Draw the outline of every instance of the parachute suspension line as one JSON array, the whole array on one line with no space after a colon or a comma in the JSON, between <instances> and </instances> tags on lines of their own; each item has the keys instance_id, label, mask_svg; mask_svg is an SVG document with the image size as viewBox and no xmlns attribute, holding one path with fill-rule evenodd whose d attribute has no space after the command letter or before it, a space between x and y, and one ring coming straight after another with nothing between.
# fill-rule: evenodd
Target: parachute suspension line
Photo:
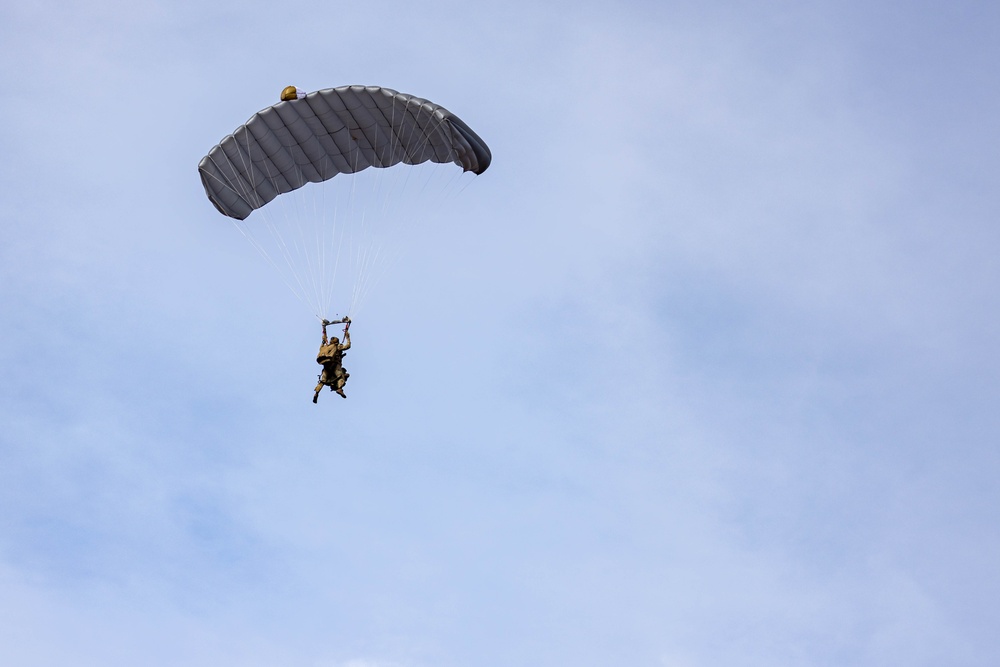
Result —
<instances>
[{"instance_id":1,"label":"parachute suspension line","mask_svg":"<svg viewBox=\"0 0 1000 667\"><path fill-rule=\"evenodd\" d=\"M317 207L316 203L317 195L314 191L311 197L304 198L299 202L300 206L296 220L296 226L302 246L308 274L317 306L317 314L321 314L320 312L324 290L324 276L321 250L315 242ZM314 222L312 228L308 224L310 220Z\"/></svg>"},{"instance_id":2,"label":"parachute suspension line","mask_svg":"<svg viewBox=\"0 0 1000 667\"><path fill-rule=\"evenodd\" d=\"M378 197L389 198L391 188L386 188L386 182L399 175L380 169L375 175L372 185L373 211L363 210L361 214L361 227L364 231L361 244L358 248L358 264L361 269L359 279L355 282L352 297L352 308L359 309L370 293L388 271L389 265L386 260L386 245L375 229L371 217L389 224L391 219L384 201L380 201ZM382 236L386 235L390 238L398 238L390 229L382 231Z\"/></svg>"},{"instance_id":3,"label":"parachute suspension line","mask_svg":"<svg viewBox=\"0 0 1000 667\"><path fill-rule=\"evenodd\" d=\"M460 125L451 125L449 112L425 100L384 89L349 88L319 92L323 98L356 95L368 100L364 114L343 115L339 129L330 131L342 149L312 158L312 172L293 146L277 144L265 116L254 116L206 156L204 169L200 168L210 199L232 219L238 230L279 275L290 291L320 319L330 313L335 300L346 298L349 314L357 314L369 295L405 253L399 230L419 234L447 203L472 183L453 165L468 166L471 156L459 156L464 135L472 143L482 171L489 163L488 149L483 163L480 145L474 142ZM282 160L293 155L306 172ZM255 213L251 224L238 220ZM361 177L373 179L371 183L357 183ZM421 206L409 206L422 196ZM444 192L436 186L444 180Z\"/></svg>"},{"instance_id":4,"label":"parachute suspension line","mask_svg":"<svg viewBox=\"0 0 1000 667\"><path fill-rule=\"evenodd\" d=\"M321 189L322 204L320 208L322 214L318 216L319 226L317 230L324 268L324 284L326 291L323 303L324 316L330 312L332 305L344 242L344 231L340 225L341 207L339 199L335 199L332 205L327 204L327 188L336 187L335 193L340 190L339 183L329 183L325 181L317 186ZM332 268L326 268L329 261L327 255L332 253ZM331 164L325 160L324 166ZM336 175L332 179L336 182Z\"/></svg>"},{"instance_id":5,"label":"parachute suspension line","mask_svg":"<svg viewBox=\"0 0 1000 667\"><path fill-rule=\"evenodd\" d=\"M275 270L281 279L290 290L302 301L302 297L292 284L288 281L287 277L262 245L248 229L244 221L232 219L233 224L248 241L258 252Z\"/></svg>"},{"instance_id":6,"label":"parachute suspension line","mask_svg":"<svg viewBox=\"0 0 1000 667\"><path fill-rule=\"evenodd\" d=\"M309 278L303 275L303 271L296 270L297 265L304 263L308 267L308 254L305 249L305 244L300 242L302 236L301 225L296 223L301 220L302 215L291 215L286 207L275 213L280 213L284 220L276 220L269 207L262 207L261 211L265 229L268 231L275 246L278 250L297 286L293 290L302 302L315 312L319 312L315 299L315 289L311 290L302 282ZM298 231L298 236L286 240L286 234L282 233L282 229ZM274 187L275 177L269 174L265 174ZM293 205L298 204L294 197L288 201Z\"/></svg>"},{"instance_id":7,"label":"parachute suspension line","mask_svg":"<svg viewBox=\"0 0 1000 667\"><path fill-rule=\"evenodd\" d=\"M349 225L349 216L346 215L342 216L341 211L342 207L339 197L334 212L334 223L338 226L339 232L336 236L336 248L335 271L340 273L341 259L345 255L345 250L344 246L347 235L347 228ZM341 217L347 218L345 222L341 223L340 220ZM331 303L332 301L332 293L331 295Z\"/></svg>"},{"instance_id":8,"label":"parachute suspension line","mask_svg":"<svg viewBox=\"0 0 1000 667\"><path fill-rule=\"evenodd\" d=\"M403 180L396 190L397 194L420 199L422 215L413 217L409 222L411 228L407 231L412 234L424 233L431 220L439 218L446 205L465 189L474 179L475 174L470 178L464 178L468 173L454 168L454 164L429 161L419 165L414 165L397 171L397 178ZM437 123L425 135L434 132L443 125L445 119L439 118ZM403 254L401 248L393 261L397 261ZM383 203L387 208L390 203L388 199ZM458 186L465 179L464 185Z\"/></svg>"},{"instance_id":9,"label":"parachute suspension line","mask_svg":"<svg viewBox=\"0 0 1000 667\"><path fill-rule=\"evenodd\" d=\"M375 138L375 155L378 162L372 183L370 196L373 202L372 211L366 210L360 213L359 232L360 238L356 246L353 257L357 267L357 277L353 284L351 303L351 312L357 312L369 294L380 281L389 268L385 259L385 249L370 219L369 212L376 213L375 217L381 219L384 227L392 227L391 217L388 210L388 203L394 183L398 183L399 177L398 170L386 169L396 163L396 144L403 150L401 161L407 162L406 147L412 137L413 127L419 125L419 107L417 116L408 136L400 137L395 134L397 99L392 97L390 104L391 111L387 135L388 147L383 146L383 153L387 147L389 152L387 161L379 152L377 142L379 135L376 129ZM404 102L402 112L404 116L407 112L407 106ZM382 229L383 234L389 233L390 229Z\"/></svg>"},{"instance_id":10,"label":"parachute suspension line","mask_svg":"<svg viewBox=\"0 0 1000 667\"><path fill-rule=\"evenodd\" d=\"M319 252L320 284L322 293L321 306L324 317L330 313L335 287L340 254L340 246L337 242L339 227L338 210L335 206L332 211L327 202L327 181L335 177L328 174L328 169L333 163L324 155L321 177L323 181L314 188L313 198L314 206L319 199L313 218L317 223L315 230L316 246Z\"/></svg>"},{"instance_id":11,"label":"parachute suspension line","mask_svg":"<svg viewBox=\"0 0 1000 667\"><path fill-rule=\"evenodd\" d=\"M325 278L323 282L325 290L323 301L323 313L329 313L332 305L336 277L339 263L341 244L337 243L338 231L338 217L339 211L337 207L333 208L332 214L328 213L331 209L327 204L327 192L326 181L334 177L327 174L327 169L332 163L329 157L324 156L323 162L324 168L322 176L324 181L320 188L322 201L317 212L317 217L320 221L317 231L319 238L317 242L320 249L324 274ZM335 250L332 258L327 258L330 250ZM327 214L332 215L332 219L327 220ZM332 267L328 267L328 263L332 260ZM329 240L326 234L329 227Z\"/></svg>"},{"instance_id":12,"label":"parachute suspension line","mask_svg":"<svg viewBox=\"0 0 1000 667\"><path fill-rule=\"evenodd\" d=\"M329 309L331 297L331 281L327 279L328 272L327 259L327 241L326 237L327 223L324 212L326 211L326 188L319 188L321 201L317 208L315 192L312 200L314 205L312 214L314 219L321 222L314 229L314 245L318 250L318 256L319 270L321 275L320 284L321 289L320 302L324 318ZM323 181L329 180L326 171L326 157L324 157L321 177Z\"/></svg>"},{"instance_id":13,"label":"parachute suspension line","mask_svg":"<svg viewBox=\"0 0 1000 667\"><path fill-rule=\"evenodd\" d=\"M301 249L296 252L291 249L283 236L272 212L268 207L261 207L262 199L256 187L257 177L251 149L251 136L248 128L244 126L243 141L245 145L245 150L237 150L245 172L249 175L248 188L240 185L237 190L256 210L264 228L270 236L283 261L287 271L282 269L277 260L252 230L252 225L233 220L241 232L276 271L286 285L304 305L318 314L318 307L302 280L301 272L295 270L295 256L303 254ZM276 189L276 177L266 171L256 172ZM287 210L283 210L287 226L289 222ZM239 149L239 137L233 136ZM232 163L232 159L227 155L227 159Z\"/></svg>"},{"instance_id":14,"label":"parachute suspension line","mask_svg":"<svg viewBox=\"0 0 1000 667\"><path fill-rule=\"evenodd\" d=\"M421 134L421 144L432 146L423 150L433 150L432 136L440 131L446 120L444 116L436 116L428 109L430 117L426 127L421 126L421 116L425 108L421 105L403 106L402 114L409 114L413 106L417 109L404 134L394 136L403 152L404 167L393 169L372 168L364 172L370 175L374 172L372 187L372 205L360 211L356 209L357 188L352 188L351 221L357 223L358 237L352 240L350 257L356 269L355 278L352 284L351 313L356 313L366 299L404 254L401 246L390 251L378 239L373 230L372 217L378 219L385 234L391 238L399 238L400 229L407 222L410 234L420 232L444 207L446 203L467 187L472 179L463 179L464 171L455 170L452 163L442 164L433 159L427 159L425 151L412 156L406 150L417 134ZM426 215L412 217L397 215L391 209L391 204L407 200L407 195L429 199L432 206L422 206L420 210L425 211ZM429 198L429 190L440 190L429 186L444 180L444 196ZM392 143L388 164L396 164L396 144ZM396 107L394 99L390 127L395 129Z\"/></svg>"},{"instance_id":15,"label":"parachute suspension line","mask_svg":"<svg viewBox=\"0 0 1000 667\"><path fill-rule=\"evenodd\" d=\"M351 220L357 222L352 226L355 233L351 239L350 247L351 251L350 256L354 277L349 312L356 314L362 305L362 300L358 290L360 285L364 284L368 279L373 267L369 260L371 246L377 243L377 238L371 228L367 209L358 205L358 189L360 178L356 177L351 179L350 202L349 208ZM352 166L355 174L359 174L361 151L355 153L355 162ZM375 168L379 171L369 172L376 182L382 172L375 164L367 169ZM375 151L377 159L377 132Z\"/></svg>"},{"instance_id":16,"label":"parachute suspension line","mask_svg":"<svg viewBox=\"0 0 1000 667\"><path fill-rule=\"evenodd\" d=\"M329 316L335 291L343 240L343 234L340 223L340 205L327 205L327 189L340 183L329 183L328 169L333 163L325 157L320 170L321 182L289 194L285 198L297 202L298 209L294 218L302 240L306 260L303 264L304 271L308 272L314 292L314 310L319 319Z\"/></svg>"},{"instance_id":17,"label":"parachute suspension line","mask_svg":"<svg viewBox=\"0 0 1000 667\"><path fill-rule=\"evenodd\" d=\"M360 228L362 241L358 249L359 279L355 282L352 292L352 310L359 309L371 290L371 285L378 281L384 245L377 229L371 219L370 213L378 213L380 209L384 211L384 207L379 206L381 197L388 197L384 184L392 175L392 170L386 170L386 161L380 157L377 144L378 135L376 131L375 154L379 163L373 173L370 194L373 205L372 211L366 209L361 212ZM388 164L393 164L395 156L391 137L388 138L390 153ZM395 100L393 100L393 118L395 107ZM385 215L373 217L385 219Z\"/></svg>"},{"instance_id":18,"label":"parachute suspension line","mask_svg":"<svg viewBox=\"0 0 1000 667\"><path fill-rule=\"evenodd\" d=\"M314 302L310 297L310 291L303 282L303 277L301 272L295 270L296 264L296 254L285 239L285 235L281 231L281 225L286 224L276 220L271 211L260 209L263 213L260 222L270 237L273 245L284 262L285 270L280 267L275 260L271 259L272 263L282 276L289 287L304 304L312 310L316 310ZM265 256L271 257L265 246L261 244L264 249ZM289 274L293 280L287 279ZM287 211L285 215L287 220Z\"/></svg>"},{"instance_id":19,"label":"parachute suspension line","mask_svg":"<svg viewBox=\"0 0 1000 667\"><path fill-rule=\"evenodd\" d=\"M382 251L382 246L369 216L369 210L360 213L359 230L359 240L353 258L358 268L357 278L352 285L350 312L355 313L359 310L370 291L370 287L377 279L376 271ZM371 197L377 207L380 202L380 194L384 193L384 183L388 177L386 169L396 163L396 146L393 140L395 131L396 105L397 99L391 97L389 127L387 134L387 146L383 145L380 154L378 143L379 133L376 127L374 151L376 162L371 187ZM389 152L387 160L382 154L387 148ZM375 211L384 210L380 205Z\"/></svg>"},{"instance_id":20,"label":"parachute suspension line","mask_svg":"<svg viewBox=\"0 0 1000 667\"><path fill-rule=\"evenodd\" d=\"M248 175L247 188L238 182L230 185L249 203L258 210L260 210L261 198L256 188L255 182L254 163L252 158L249 128L243 126L245 150L240 150L239 137L234 135L238 154L244 170ZM272 265L288 288L302 301L304 296L292 285L271 255L251 231L249 226L242 221L234 220L234 224L257 251ZM269 218L268 212L264 210L263 215L265 219ZM232 159L229 155L225 154L228 161L232 164Z\"/></svg>"},{"instance_id":21,"label":"parachute suspension line","mask_svg":"<svg viewBox=\"0 0 1000 667\"><path fill-rule=\"evenodd\" d=\"M310 211L310 200L315 202L315 191L311 198L304 192L308 196L301 198L292 198L291 201L296 204L296 208L289 217L287 227L296 230L297 235L294 240L298 248L298 254L302 259L302 263L305 268L306 278L310 284L312 300L316 314L320 316L323 287L323 275L320 270L319 254L313 240L309 227L309 221L313 222L314 229L316 224L315 211L316 207L314 202Z\"/></svg>"},{"instance_id":22,"label":"parachute suspension line","mask_svg":"<svg viewBox=\"0 0 1000 667\"><path fill-rule=\"evenodd\" d=\"M400 137L396 132L398 99L393 97L390 103L390 119L385 142L380 151L377 143L381 133L375 132L375 155L377 159L376 168L368 171L372 179L371 187L368 197L372 203L359 213L359 237L353 256L357 269L357 277L353 284L351 307L354 313L360 309L370 293L387 271L385 238L396 238L391 229L393 221L398 223L388 212L388 203L394 193L394 185L399 179L399 170L388 168L400 161L407 161L406 146L410 137ZM404 102L401 113L405 115L407 109ZM397 150L401 150L404 154L399 158ZM373 219L380 223L377 227Z\"/></svg>"}]
</instances>

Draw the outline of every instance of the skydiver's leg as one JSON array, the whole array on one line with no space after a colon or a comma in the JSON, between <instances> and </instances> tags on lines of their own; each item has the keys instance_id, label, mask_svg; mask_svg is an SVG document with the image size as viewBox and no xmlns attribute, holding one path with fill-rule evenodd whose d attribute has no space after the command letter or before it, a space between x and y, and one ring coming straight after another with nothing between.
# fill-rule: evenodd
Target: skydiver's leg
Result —
<instances>
[{"instance_id":1,"label":"skydiver's leg","mask_svg":"<svg viewBox=\"0 0 1000 667\"><path fill-rule=\"evenodd\" d=\"M344 385L346 382L346 373L342 367L338 367L334 372L333 380L330 385L331 390L334 391L342 397L346 398L346 395L343 390Z\"/></svg>"},{"instance_id":2,"label":"skydiver's leg","mask_svg":"<svg viewBox=\"0 0 1000 667\"><path fill-rule=\"evenodd\" d=\"M331 386L332 391L331 380L332 373L328 372L328 370L325 366L318 379L318 382L314 390L314 396L313 403L317 402L318 397L321 391L324 386Z\"/></svg>"}]
</instances>

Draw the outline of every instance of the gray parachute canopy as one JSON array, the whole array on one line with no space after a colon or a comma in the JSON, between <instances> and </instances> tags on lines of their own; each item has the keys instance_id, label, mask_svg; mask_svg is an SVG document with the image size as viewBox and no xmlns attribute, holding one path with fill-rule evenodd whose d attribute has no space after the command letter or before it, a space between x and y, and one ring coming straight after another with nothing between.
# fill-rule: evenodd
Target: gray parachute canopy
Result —
<instances>
[{"instance_id":1,"label":"gray parachute canopy","mask_svg":"<svg viewBox=\"0 0 1000 667\"><path fill-rule=\"evenodd\" d=\"M281 102L260 111L209 151L199 164L199 171L207 196L222 214L242 220L281 194L295 190L309 182L318 183L340 174L350 174L372 167L385 168L401 163L414 165L426 162L451 163L478 174L486 170L491 162L491 153L484 141L459 118L440 106L421 98L380 87L345 86L311 93L299 99Z\"/></svg>"}]
</instances>

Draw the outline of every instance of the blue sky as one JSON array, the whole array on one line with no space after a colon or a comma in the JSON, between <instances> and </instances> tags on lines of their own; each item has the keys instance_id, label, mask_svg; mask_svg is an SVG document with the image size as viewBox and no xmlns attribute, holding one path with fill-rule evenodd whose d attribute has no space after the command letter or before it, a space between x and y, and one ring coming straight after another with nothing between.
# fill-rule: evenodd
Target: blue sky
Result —
<instances>
[{"instance_id":1,"label":"blue sky","mask_svg":"<svg viewBox=\"0 0 1000 667\"><path fill-rule=\"evenodd\" d=\"M984 3L489 3L103 2L7 3L0 11L0 195L0 663L16 665L300 665L312 667L392 667L544 665L995 665L1000 659L996 599L1000 596L998 296L1000 100L994 80L1000 12ZM308 90L356 83L383 85L441 102L475 128L493 150L494 164L410 244L352 326L350 398L311 403L317 323L204 196L195 166L208 149L291 83Z\"/></svg>"}]
</instances>

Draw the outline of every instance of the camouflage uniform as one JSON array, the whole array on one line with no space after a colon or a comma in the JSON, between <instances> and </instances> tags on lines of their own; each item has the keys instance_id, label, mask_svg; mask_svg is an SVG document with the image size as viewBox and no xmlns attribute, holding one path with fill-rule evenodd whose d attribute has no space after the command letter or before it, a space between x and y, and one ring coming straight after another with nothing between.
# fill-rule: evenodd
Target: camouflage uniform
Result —
<instances>
[{"instance_id":1,"label":"camouflage uniform","mask_svg":"<svg viewBox=\"0 0 1000 667\"><path fill-rule=\"evenodd\" d=\"M346 398L343 388L350 375L342 366L342 359L345 351L351 348L350 333L345 333L344 344L340 344L339 338L333 337L328 340L324 326L322 342L316 361L324 367L316 386L313 401L315 403L323 386L328 386L342 397Z\"/></svg>"}]
</instances>

